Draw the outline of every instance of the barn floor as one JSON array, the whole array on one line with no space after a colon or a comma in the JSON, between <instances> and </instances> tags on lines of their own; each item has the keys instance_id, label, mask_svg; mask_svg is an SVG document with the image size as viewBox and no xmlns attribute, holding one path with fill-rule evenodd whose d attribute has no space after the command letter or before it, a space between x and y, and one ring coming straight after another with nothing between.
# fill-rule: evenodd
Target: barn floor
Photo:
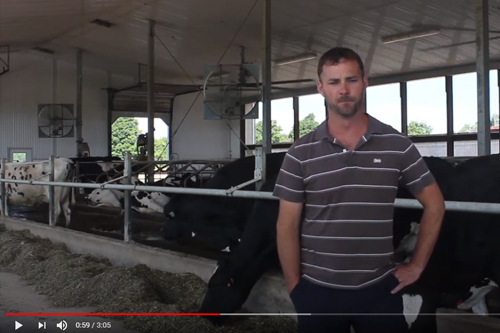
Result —
<instances>
[{"instance_id":1,"label":"barn floor","mask_svg":"<svg viewBox=\"0 0 500 333\"><path fill-rule=\"evenodd\" d=\"M93 311L93 309L87 308L65 308L53 307L44 295L41 295L33 289L35 288L29 285L19 276L0 268L0 315L3 319L0 322L0 332L14 332L16 321L23 325L20 331L34 332L38 327L38 323L45 324L44 332L53 333L61 331L56 325L59 321L64 320L68 322L68 327L67 332L73 332L78 331L75 327L75 322L110 322L113 332L134 333L140 332L126 329L121 321L115 320L109 318L78 316L12 316L6 317L6 313L88 313ZM98 332L103 329L91 328L86 328L85 332Z\"/></svg>"}]
</instances>

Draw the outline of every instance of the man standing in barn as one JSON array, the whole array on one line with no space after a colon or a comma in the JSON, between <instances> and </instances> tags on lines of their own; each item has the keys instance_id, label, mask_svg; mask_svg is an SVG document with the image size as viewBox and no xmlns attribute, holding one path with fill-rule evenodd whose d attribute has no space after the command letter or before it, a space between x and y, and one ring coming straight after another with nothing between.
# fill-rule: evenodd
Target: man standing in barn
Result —
<instances>
[{"instance_id":1,"label":"man standing in barn","mask_svg":"<svg viewBox=\"0 0 500 333\"><path fill-rule=\"evenodd\" d=\"M324 332L349 333L351 325L357 333L373 332L400 333L409 330L403 315L403 300L398 291L417 280L425 267L436 242L444 213L444 201L440 190L417 149L407 137L371 116L365 110L364 96L368 83L361 58L351 49L336 47L323 54L318 63L318 90L325 98L328 110L328 118L312 132L297 140L286 154L273 194L281 199L277 227L278 253L291 299L298 313L331 314L318 316L298 316L299 332ZM399 182L408 188L424 208L417 245L411 263L398 265L393 262L393 209Z\"/></svg>"}]
</instances>

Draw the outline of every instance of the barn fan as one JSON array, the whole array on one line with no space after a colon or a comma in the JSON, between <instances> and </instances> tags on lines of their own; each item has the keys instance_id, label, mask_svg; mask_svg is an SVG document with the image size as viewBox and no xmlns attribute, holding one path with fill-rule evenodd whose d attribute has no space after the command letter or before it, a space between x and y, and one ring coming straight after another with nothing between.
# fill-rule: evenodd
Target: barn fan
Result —
<instances>
[{"instance_id":1,"label":"barn fan","mask_svg":"<svg viewBox=\"0 0 500 333\"><path fill-rule=\"evenodd\" d=\"M228 64L206 65L203 79L204 115L204 119L258 119L258 103L246 103L245 99L249 97L257 97L257 100L261 100L262 90L262 84L260 81L260 66L256 63L245 63L244 47L241 48L241 64ZM284 87L284 85L314 82L312 79L297 79L299 80L276 81L271 82L271 89L283 90L292 89ZM246 110L241 110L243 105Z\"/></svg>"},{"instance_id":2,"label":"barn fan","mask_svg":"<svg viewBox=\"0 0 500 333\"><path fill-rule=\"evenodd\" d=\"M204 119L258 119L258 107L257 103L253 103L250 110L241 111L241 106L245 105L241 98L258 95L260 100L261 91L259 81L259 66L256 64L243 63L234 65L230 64L208 65L205 66L205 71L203 88L204 104Z\"/></svg>"},{"instance_id":3,"label":"barn fan","mask_svg":"<svg viewBox=\"0 0 500 333\"><path fill-rule=\"evenodd\" d=\"M71 136L73 135L74 126L73 105L69 104L40 104L38 107L38 118L39 138L59 138Z\"/></svg>"}]
</instances>

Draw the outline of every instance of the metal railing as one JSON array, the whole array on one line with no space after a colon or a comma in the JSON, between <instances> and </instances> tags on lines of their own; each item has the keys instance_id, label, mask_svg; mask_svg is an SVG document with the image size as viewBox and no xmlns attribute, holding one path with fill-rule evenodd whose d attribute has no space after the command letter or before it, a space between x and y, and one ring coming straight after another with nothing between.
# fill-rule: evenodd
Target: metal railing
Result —
<instances>
[{"instance_id":1,"label":"metal railing","mask_svg":"<svg viewBox=\"0 0 500 333\"><path fill-rule=\"evenodd\" d=\"M147 179L147 170L150 166L154 166L154 176L160 175L161 178L176 177L182 178L183 175L197 176L201 179L209 179L216 173L219 168L234 161L234 159L212 159L208 160L194 159L188 159L184 160L148 161L142 161L138 160L132 161L133 176L137 176L138 180L142 176ZM112 172L114 177L119 177L124 175L124 171L120 169L124 166L124 160L112 160L110 161L76 161L75 165L76 173L76 179L95 177L97 180L102 179L107 179ZM98 173L87 173L81 174L80 170L82 165L94 164L98 162L115 165L108 170ZM183 186L188 181L185 178Z\"/></svg>"},{"instance_id":2,"label":"metal railing","mask_svg":"<svg viewBox=\"0 0 500 333\"><path fill-rule=\"evenodd\" d=\"M8 216L8 204L5 191L5 183L9 184L11 183L49 186L49 226L55 226L54 213L54 186L78 188L107 189L123 190L125 194L124 207L124 242L130 242L130 195L132 191L148 191L165 193L216 196L261 199L278 200L278 198L273 196L270 192L239 190L241 188L249 184L263 181L260 177L261 155L261 150L259 147L260 152L256 156L255 163L256 167L255 172L255 178L226 190L220 189L212 189L164 187L141 185L135 185L131 183L132 172L131 167L131 157L130 153L125 153L124 166L124 176L112 180L103 184L91 183L65 182L53 181L54 175L54 156L49 157L49 164L50 168L49 181L10 179L5 179L4 175L5 169L5 158L1 160L0 185L2 201L1 199L2 216ZM445 207L447 211L455 211L500 214L500 203L467 202L457 201L445 201ZM395 207L402 208L423 209L422 205L415 199L403 199L397 198L394 204ZM122 179L124 179L124 184L111 184Z\"/></svg>"}]
</instances>

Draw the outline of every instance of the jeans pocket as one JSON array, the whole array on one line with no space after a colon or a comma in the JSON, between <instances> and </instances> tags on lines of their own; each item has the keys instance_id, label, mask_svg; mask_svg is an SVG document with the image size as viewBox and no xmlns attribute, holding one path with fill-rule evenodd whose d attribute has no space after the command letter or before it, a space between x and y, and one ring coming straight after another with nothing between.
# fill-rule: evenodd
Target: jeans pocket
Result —
<instances>
[{"instance_id":1,"label":"jeans pocket","mask_svg":"<svg viewBox=\"0 0 500 333\"><path fill-rule=\"evenodd\" d=\"M303 279L301 277L298 282L291 291L289 295L290 299L294 300L293 299L295 295L296 293L296 292L300 286L302 282Z\"/></svg>"}]
</instances>

